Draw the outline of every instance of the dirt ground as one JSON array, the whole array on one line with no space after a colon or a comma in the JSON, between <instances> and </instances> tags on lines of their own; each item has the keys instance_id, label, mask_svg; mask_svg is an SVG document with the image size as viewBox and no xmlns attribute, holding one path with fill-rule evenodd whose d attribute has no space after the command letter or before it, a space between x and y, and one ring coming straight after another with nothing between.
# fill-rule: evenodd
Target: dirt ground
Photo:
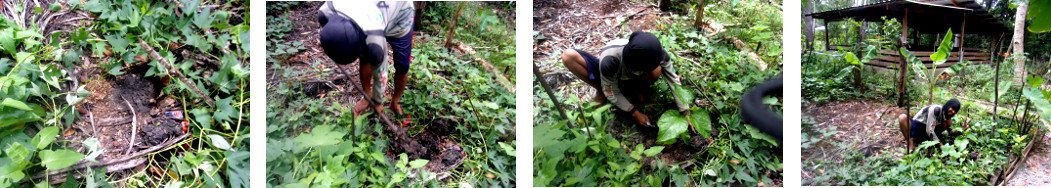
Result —
<instances>
[{"instance_id":1,"label":"dirt ground","mask_svg":"<svg viewBox=\"0 0 1051 188\"><path fill-rule=\"evenodd\" d=\"M641 3L626 3L619 1L593 0L543 0L534 2L533 29L546 38L533 46L533 63L539 66L548 81L553 85L555 90L573 92L587 101L596 91L582 82L564 68L559 57L564 50L571 49L579 49L595 54L608 42L616 39L625 38L633 31L648 31L656 29L657 22L667 23L668 21L661 17L661 13L656 5L649 2Z\"/></svg>"},{"instance_id":2,"label":"dirt ground","mask_svg":"<svg viewBox=\"0 0 1051 188\"><path fill-rule=\"evenodd\" d=\"M906 113L903 109L873 101L852 101L840 103L829 103L821 105L804 104L802 108L804 116L810 117L817 122L816 127L830 127L835 126L839 134L835 134L830 138L824 138L831 143L837 143L848 147L841 147L830 145L817 145L801 151L801 162L806 163L812 159L833 160L840 160L842 156L836 155L848 151L863 151L867 155L871 156L886 155L893 149L899 147L904 147L904 139L897 125L896 116ZM802 169L803 179L809 177L808 169Z\"/></svg>"},{"instance_id":3,"label":"dirt ground","mask_svg":"<svg viewBox=\"0 0 1051 188\"><path fill-rule=\"evenodd\" d=\"M73 140L81 140L91 137L99 138L100 147L106 151L96 159L100 161L121 158L127 153L158 144L183 133L183 118L166 115L173 113L185 113L177 99L160 93L164 83L160 80L144 78L143 73L138 70L131 70L126 74L113 77L103 77L96 72L91 74L85 83L85 89L92 93L85 101L76 106L81 115L80 119L75 123L73 128L80 131L67 136ZM136 135L134 146L130 146L132 137L132 121L134 119Z\"/></svg>"}]
</instances>

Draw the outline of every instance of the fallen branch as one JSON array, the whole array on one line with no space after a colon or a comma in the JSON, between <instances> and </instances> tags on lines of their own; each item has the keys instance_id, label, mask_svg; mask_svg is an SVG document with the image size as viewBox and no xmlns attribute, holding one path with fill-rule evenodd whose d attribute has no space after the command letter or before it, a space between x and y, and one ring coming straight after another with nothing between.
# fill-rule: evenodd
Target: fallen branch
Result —
<instances>
[{"instance_id":1,"label":"fallen branch","mask_svg":"<svg viewBox=\"0 0 1051 188\"><path fill-rule=\"evenodd\" d=\"M514 85L510 83L510 82L502 73L502 72L497 69L493 65L488 63L485 59L478 57L474 57L474 61L480 62L484 68L491 72L497 77L497 81L506 89L512 93L515 93L515 89ZM456 47L460 50L464 52L469 55L475 55L476 53L471 47L466 45L462 43L457 43Z\"/></svg>"},{"instance_id":2,"label":"fallen branch","mask_svg":"<svg viewBox=\"0 0 1051 188\"><path fill-rule=\"evenodd\" d=\"M140 45L150 56L152 58L160 62L159 64L163 65L167 69L171 75L175 76L189 88L199 96L208 104L213 107L215 106L215 102L192 82L189 81L179 70L174 68L174 65L169 62L165 59L156 51L151 46L141 39L139 39Z\"/></svg>"},{"instance_id":3,"label":"fallen branch","mask_svg":"<svg viewBox=\"0 0 1051 188\"><path fill-rule=\"evenodd\" d=\"M768 66L766 62L760 58L760 56L756 53L744 42L736 37L727 35L723 38L730 39L735 46L740 50L747 53L746 54L748 57L758 62L757 67L761 70L765 70ZM725 31L725 25L720 24L713 21L708 21L705 25L704 30L712 34L719 33Z\"/></svg>"}]
</instances>

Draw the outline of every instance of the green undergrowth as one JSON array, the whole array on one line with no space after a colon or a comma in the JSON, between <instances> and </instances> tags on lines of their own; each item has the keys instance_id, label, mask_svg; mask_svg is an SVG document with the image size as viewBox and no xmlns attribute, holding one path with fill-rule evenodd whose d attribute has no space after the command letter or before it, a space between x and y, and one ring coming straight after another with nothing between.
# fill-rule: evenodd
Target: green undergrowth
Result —
<instances>
[{"instance_id":1,"label":"green undergrowth","mask_svg":"<svg viewBox=\"0 0 1051 188\"><path fill-rule=\"evenodd\" d=\"M554 92L570 119L563 118L548 95L534 78L534 125L532 154L534 158L533 185L538 186L739 186L778 185L783 177L780 144L777 140L742 122L739 107L742 96L753 87L781 73L781 44L764 39L781 37L780 21L768 22L759 17L743 18L758 21L749 23L742 29L713 34L697 31L689 26L692 16L671 16L671 23L651 32L655 34L672 57L674 64L674 71L680 75L682 85L670 87L661 79L643 92L649 102L643 103L629 99L660 128L644 129L632 119L612 106L585 101L592 97L559 91ZM682 148L691 141L683 115L679 114L673 101L676 96L691 104L691 119L702 136L713 140L707 149L686 157L684 161L667 161L662 157ZM767 63L767 69L759 70L759 62L750 58L724 36L733 36L745 41L768 41L751 48ZM708 7L705 14L712 13L723 24L742 20L729 18L742 12L729 9L725 3ZM768 96L763 99L776 114L780 114L783 100L778 96ZM765 4L740 2L742 6L749 6L748 10L768 11L777 9ZM658 131L653 138L632 129Z\"/></svg>"},{"instance_id":2,"label":"green undergrowth","mask_svg":"<svg viewBox=\"0 0 1051 188\"><path fill-rule=\"evenodd\" d=\"M82 174L85 178L68 180L61 186L106 187L117 185L156 187L160 186L227 187L248 187L249 122L248 60L249 52L247 14L246 5L245 1L203 2L196 0L178 1L189 9L168 1L92 0L84 2L79 1L57 2L41 7L22 7L21 1L14 2L17 10L39 15L46 9L51 12L85 12L91 15L85 27L71 28L45 35L34 25L24 28L10 18L0 18L0 73L0 97L3 101L0 110L0 142L5 152L0 157L0 187L37 185L46 188L45 179L29 179L31 175L68 167L80 161L93 161L101 153L97 137L80 141L55 139L59 129L70 130L73 122L87 115L77 111L75 105L92 94L84 89L85 82L73 89L71 69L101 69L102 79L126 74L135 66L147 66L146 77L172 79L171 84L164 87L163 92L181 101L190 122L190 137L177 144L190 147L167 148L172 154L151 153L144 156L149 159L145 166L155 172L138 171L127 176L115 176L100 168L77 170L71 174ZM150 45L181 72L192 83L184 83L170 76L170 71L151 58L140 44L140 39ZM217 63L202 66L175 52L170 43ZM84 146L82 153L66 146L75 141ZM197 95L186 84L194 84L203 91L205 96ZM204 97L214 100L215 106L203 103ZM94 63L81 62L82 56L86 57Z\"/></svg>"},{"instance_id":3,"label":"green undergrowth","mask_svg":"<svg viewBox=\"0 0 1051 188\"><path fill-rule=\"evenodd\" d=\"M969 119L970 129L964 130L957 124L952 127L953 130L962 132L962 135L946 140L950 142L938 147L935 142L929 141L918 145L920 151L904 155L904 147L891 148L881 155L866 155L861 151L845 148L855 148L850 144L830 142L819 139L823 133L824 137L831 135L826 133L838 134L828 127L817 127L815 122L805 120L803 124L804 136L804 149L814 149L820 147L838 148L847 153L836 153L843 158L839 160L817 159L804 162L803 169L813 174L813 178L803 178L803 185L835 185L858 186L880 185L887 186L905 185L918 186L946 185L953 186L969 186L991 185L992 177L1005 170L1005 163L1020 155L1022 150L1031 138L1019 130L1017 123L1007 119L996 122L990 117L962 113L957 119Z\"/></svg>"},{"instance_id":4,"label":"green undergrowth","mask_svg":"<svg viewBox=\"0 0 1051 188\"><path fill-rule=\"evenodd\" d=\"M515 183L515 97L494 79L494 74L481 67L472 57L449 51L441 46L445 35L418 28L414 36L413 61L408 73L408 85L400 102L405 112L412 117L407 126L411 135L417 134L433 121L442 118L453 119L459 123L449 137L461 145L467 156L462 165L450 171L449 179L437 180L438 174L428 172L412 173L428 162L424 159L408 159L405 154L389 153L388 147L398 143L383 129L384 125L371 113L355 117L352 112L353 101L344 101L354 81L346 82L343 86L346 90L333 89L324 91L323 95L309 95L299 77L318 71L320 80L334 80L334 68L312 68L319 64L329 67L336 65L326 58L316 62L309 62L311 68L300 69L281 58L301 53L306 47L282 38L292 34L286 19L294 14L276 15L272 12L268 17L268 71L276 77L276 82L268 82L267 127L267 185L271 187L471 187L512 187ZM459 26L455 41L473 44L492 43L491 47L474 49L484 58L494 63L504 61L490 54L505 54L514 60L513 40L499 40L481 35L488 31L472 31L475 27ZM513 21L496 16L499 23L487 28L508 32L503 37L513 38ZM279 12L302 5L296 2L269 3L268 10ZM461 20L482 12L482 16L492 16L487 10L469 11L465 8ZM423 22L425 28L440 27L435 23ZM428 7L454 3L443 3L428 2ZM428 13L424 14L443 15L451 12ZM435 19L424 15L426 20ZM402 118L398 122L410 119Z\"/></svg>"}]
</instances>

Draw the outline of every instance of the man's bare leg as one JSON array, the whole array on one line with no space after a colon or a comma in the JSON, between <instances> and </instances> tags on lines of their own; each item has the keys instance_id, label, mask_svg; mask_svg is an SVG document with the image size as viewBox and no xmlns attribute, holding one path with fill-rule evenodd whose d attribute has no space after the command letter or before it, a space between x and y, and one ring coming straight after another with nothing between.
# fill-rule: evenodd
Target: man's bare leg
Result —
<instances>
[{"instance_id":1,"label":"man's bare leg","mask_svg":"<svg viewBox=\"0 0 1051 188\"><path fill-rule=\"evenodd\" d=\"M587 64L585 60L576 50L572 49L566 49L561 56L564 66L573 74L579 79L591 86L592 88L596 89L596 93L592 100L601 104L606 104L607 101L606 96L602 94L601 86L597 83L592 82L588 79Z\"/></svg>"},{"instance_id":2,"label":"man's bare leg","mask_svg":"<svg viewBox=\"0 0 1051 188\"><path fill-rule=\"evenodd\" d=\"M395 86L394 91L391 102L391 107L394 112L398 115L403 115L403 111L400 105L400 99L405 90L407 79L407 73L403 73L399 74L395 73L394 80Z\"/></svg>"},{"instance_id":3,"label":"man's bare leg","mask_svg":"<svg viewBox=\"0 0 1051 188\"><path fill-rule=\"evenodd\" d=\"M914 147L910 137L911 127L909 119L907 115L908 114L902 114L898 116L898 121L900 130L902 134L906 144L906 151L911 153L911 149Z\"/></svg>"},{"instance_id":4,"label":"man's bare leg","mask_svg":"<svg viewBox=\"0 0 1051 188\"><path fill-rule=\"evenodd\" d=\"M359 80L365 93L364 96L372 96L372 88L371 90L372 84L372 78L373 74L372 67L369 63L361 62L359 60ZM363 114L369 105L369 103L364 97L357 101L354 107L354 112L356 116Z\"/></svg>"}]
</instances>

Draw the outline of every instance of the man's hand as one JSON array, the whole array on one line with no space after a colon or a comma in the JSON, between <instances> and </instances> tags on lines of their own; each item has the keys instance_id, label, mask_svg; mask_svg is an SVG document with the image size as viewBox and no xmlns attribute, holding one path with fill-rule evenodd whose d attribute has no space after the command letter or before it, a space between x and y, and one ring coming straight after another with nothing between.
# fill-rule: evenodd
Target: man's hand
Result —
<instances>
[{"instance_id":1,"label":"man's hand","mask_svg":"<svg viewBox=\"0 0 1051 188\"><path fill-rule=\"evenodd\" d=\"M648 127L651 127L652 125L646 115L639 111L636 111L632 114L631 114L635 119L638 124Z\"/></svg>"}]
</instances>

